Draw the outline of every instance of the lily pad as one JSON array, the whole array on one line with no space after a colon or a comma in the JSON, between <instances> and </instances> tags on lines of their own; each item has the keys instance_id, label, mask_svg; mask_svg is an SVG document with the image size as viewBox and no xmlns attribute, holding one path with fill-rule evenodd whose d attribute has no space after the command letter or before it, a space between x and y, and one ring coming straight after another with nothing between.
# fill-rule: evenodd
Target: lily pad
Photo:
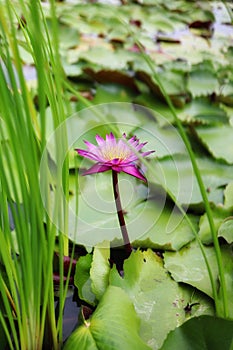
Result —
<instances>
[{"instance_id":1,"label":"lily pad","mask_svg":"<svg viewBox=\"0 0 233 350\"><path fill-rule=\"evenodd\" d=\"M114 84L107 84L103 85L100 85L97 87L95 96L92 102L96 104L101 103L109 103L113 102L117 100L119 102L130 102L134 94L131 89L127 88L126 86ZM109 74L111 74L111 72L114 76L114 72L109 71L104 73ZM124 75L122 74L121 82L125 81L124 80Z\"/></svg>"},{"instance_id":2,"label":"lily pad","mask_svg":"<svg viewBox=\"0 0 233 350\"><path fill-rule=\"evenodd\" d=\"M198 127L196 130L199 137L203 143L208 149L213 156L217 159L225 160L228 164L233 164L233 144L232 140L233 136L233 127L229 125L221 125L223 126L209 127L208 128L202 127Z\"/></svg>"},{"instance_id":3,"label":"lily pad","mask_svg":"<svg viewBox=\"0 0 233 350\"><path fill-rule=\"evenodd\" d=\"M174 280L172 280L167 272L163 267L162 259L157 256L153 251L149 250L143 252L139 251L132 253L129 259L124 262L124 278L120 277L115 268L110 272L110 283L121 288L127 293L134 304L135 309L141 320L140 334L143 340L153 349L159 349L161 346L169 331L180 325L191 317L196 316L200 313L212 314L212 307L207 298L201 298L199 307L193 309L192 314L186 314L184 308L190 300L193 290L180 287Z\"/></svg>"},{"instance_id":4,"label":"lily pad","mask_svg":"<svg viewBox=\"0 0 233 350\"><path fill-rule=\"evenodd\" d=\"M233 340L232 333L233 325L233 321L225 319L213 317L214 316L201 316L197 318L188 321L180 327L175 330L170 332L161 349L162 350L175 350L173 349L185 350L189 349L196 350L204 349L219 350L228 350L232 349Z\"/></svg>"},{"instance_id":5,"label":"lily pad","mask_svg":"<svg viewBox=\"0 0 233 350\"><path fill-rule=\"evenodd\" d=\"M154 111L154 115L156 116L156 120L157 120L160 126L166 126L169 121L170 123L174 122L174 118L169 107L164 103L153 95L153 94L146 92L145 92L141 94L136 98L135 97L135 102L139 104L149 108ZM159 116L158 120L157 116ZM162 117L162 118L159 117L163 116Z\"/></svg>"},{"instance_id":6,"label":"lily pad","mask_svg":"<svg viewBox=\"0 0 233 350\"><path fill-rule=\"evenodd\" d=\"M187 154L186 148L178 132L171 124L163 127L163 128L159 127L157 123L153 122L145 124L140 128L135 130L135 134L142 140L147 140L148 145L151 149L156 150L156 158L162 158L166 156L170 156L176 154Z\"/></svg>"},{"instance_id":7,"label":"lily pad","mask_svg":"<svg viewBox=\"0 0 233 350\"><path fill-rule=\"evenodd\" d=\"M164 89L166 90L167 94L171 96L183 94L185 91L185 81L183 75L177 72L167 71L163 71L158 73L158 75L163 84ZM163 99L163 96L157 83L156 79L154 79L150 68L148 69L148 73L147 73L139 68L137 71L137 77L144 82L148 86L155 96L156 96Z\"/></svg>"},{"instance_id":8,"label":"lily pad","mask_svg":"<svg viewBox=\"0 0 233 350\"><path fill-rule=\"evenodd\" d=\"M197 98L188 104L181 110L177 110L178 115L179 117L182 121L191 122L196 122L209 125L218 123L223 122L221 123L228 122L228 120L225 111L216 105L210 104L210 102L209 101L202 98Z\"/></svg>"},{"instance_id":9,"label":"lily pad","mask_svg":"<svg viewBox=\"0 0 233 350\"><path fill-rule=\"evenodd\" d=\"M76 195L72 196L69 203L70 209L70 231L71 233L70 238L76 242L76 243L83 244L88 247L92 247L104 240L112 241L117 238L116 245L121 245L122 243L121 233L117 217L116 208L113 194L111 172L94 175L79 178L79 189L80 193L78 199L78 221L75 214L76 200ZM143 201L147 196L147 187L130 176L122 173L119 177L119 183L121 194L122 205L127 214L126 221L128 216L128 229L130 235L131 230L130 226L138 225L134 222L137 220L135 212L133 208L137 202ZM76 222L77 220L77 232L75 232ZM138 210L136 215L139 215ZM142 206L142 211L144 206Z\"/></svg>"},{"instance_id":10,"label":"lily pad","mask_svg":"<svg viewBox=\"0 0 233 350\"><path fill-rule=\"evenodd\" d=\"M193 97L206 96L216 92L219 86L218 81L215 74L211 71L205 70L207 71L200 70L196 70L191 72L188 80L188 89L191 93Z\"/></svg>"},{"instance_id":11,"label":"lily pad","mask_svg":"<svg viewBox=\"0 0 233 350\"><path fill-rule=\"evenodd\" d=\"M90 319L86 320L84 324L79 327L73 332L64 346L64 350L102 350L106 349L117 350L121 349L128 350L136 349L141 350L149 350L151 348L145 344L138 334L139 328L139 319L135 311L132 303L126 293L120 288L113 286L109 286L104 295Z\"/></svg>"},{"instance_id":12,"label":"lily pad","mask_svg":"<svg viewBox=\"0 0 233 350\"><path fill-rule=\"evenodd\" d=\"M160 189L151 188L152 199L148 197L148 193L149 189L143 183L125 174L120 174L120 188L126 223L131 243L136 247L140 246L161 249L169 249L176 250L191 241L194 237L191 229L182 214L174 208L165 207L166 193ZM76 202L77 198L74 194L71 198L69 204L70 239L78 244L84 245L88 248L94 246L98 243L107 240L111 241L111 245L116 246L122 245L122 240L121 233L117 217L112 187L111 174L107 173L103 173L96 176L88 176L79 180L80 192L78 199L78 221L75 213ZM198 217L190 215L188 216L194 226L197 226ZM75 195L75 189L73 191Z\"/></svg>"},{"instance_id":13,"label":"lily pad","mask_svg":"<svg viewBox=\"0 0 233 350\"><path fill-rule=\"evenodd\" d=\"M183 214L176 208L168 208L168 206L163 206L163 203L159 203L159 200L155 198L154 200L149 200L144 210L142 204L134 208L134 215L138 216L140 220L136 220L132 227L132 232L139 234L133 242L134 247L148 247L156 249L178 250L183 246L194 239L194 234ZM187 216L195 229L197 226L198 217L191 215Z\"/></svg>"},{"instance_id":14,"label":"lily pad","mask_svg":"<svg viewBox=\"0 0 233 350\"><path fill-rule=\"evenodd\" d=\"M148 180L153 183L160 184L171 191L179 203L189 205L199 204L203 202L199 187L193 172L190 159L183 156L175 155L171 158L156 160L152 160L151 165L154 170L152 174L151 167L148 172ZM197 158L197 163L202 176L203 181L206 187L207 194L210 201L216 204L223 203L223 192L220 187L221 186L225 185L233 179L232 166L219 163L219 162L204 157L202 158Z\"/></svg>"},{"instance_id":15,"label":"lily pad","mask_svg":"<svg viewBox=\"0 0 233 350\"><path fill-rule=\"evenodd\" d=\"M212 289L208 272L204 259L199 246L195 240L187 246L183 248L178 252L165 252L164 256L165 266L171 274L175 281L186 283L193 286L202 291L211 297L213 297ZM226 283L230 318L233 317L233 302L232 298L233 288L233 270L232 251L230 246L226 245L221 246L221 248L225 279L226 279ZM213 247L205 247L203 248L210 266L217 289L219 290L219 275L215 251ZM219 299L221 300L221 287L220 289Z\"/></svg>"},{"instance_id":16,"label":"lily pad","mask_svg":"<svg viewBox=\"0 0 233 350\"><path fill-rule=\"evenodd\" d=\"M96 47L92 48L87 51L80 53L79 58L80 59L85 60L91 63L98 65L98 66L107 68L111 70L122 69L127 68L127 63L132 60L131 59L132 55L134 57L133 53L122 50L115 51L101 47Z\"/></svg>"}]
</instances>

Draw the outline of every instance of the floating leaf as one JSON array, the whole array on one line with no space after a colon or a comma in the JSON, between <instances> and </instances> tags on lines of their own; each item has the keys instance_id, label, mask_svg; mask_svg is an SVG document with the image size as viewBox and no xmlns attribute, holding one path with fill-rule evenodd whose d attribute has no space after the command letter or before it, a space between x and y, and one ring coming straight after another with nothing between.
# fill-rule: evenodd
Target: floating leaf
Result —
<instances>
[{"instance_id":1,"label":"floating leaf","mask_svg":"<svg viewBox=\"0 0 233 350\"><path fill-rule=\"evenodd\" d=\"M182 204L191 205L198 204L199 211L202 199L197 182L193 174L191 162L183 157L174 156L173 159L164 159L160 161L151 161L151 165L154 169L157 178L148 171L149 189L152 198L148 198L148 188L143 184L128 175L120 174L120 190L122 194L123 207L126 213L125 217L130 238L133 245L161 249L167 249L178 250L194 238L192 231L182 214L178 211L165 205L167 195L165 191L161 189L161 184L170 190L178 201ZM106 239L114 245L122 245L122 240L113 197L111 176L108 172L94 176L80 177L79 182L80 193L78 200L78 230L75 235L76 220L74 215L76 200L75 195L70 198L70 205L70 239L87 247L92 247L96 244ZM198 163L207 191L209 199L217 204L223 202L223 190L218 188L233 179L232 170L230 166L217 163L206 158L199 158ZM198 217L190 216L192 222L196 227ZM75 194L75 188L71 191Z\"/></svg>"},{"instance_id":2,"label":"floating leaf","mask_svg":"<svg viewBox=\"0 0 233 350\"><path fill-rule=\"evenodd\" d=\"M127 175L122 174L119 176L120 184L120 188L123 206L125 213L125 218L130 239L134 246L152 247L159 249L169 249L176 250L191 241L194 237L191 229L182 214L174 208L165 207L166 193L160 189L158 190L151 188L154 198L147 199L148 193L148 188L142 183ZM92 247L104 240L110 240L112 245L117 246L122 245L121 233L117 217L114 199L113 200L111 174L107 173L103 173L93 178L92 176L79 179L80 192L78 202L78 218L77 231L75 234L76 222L74 214L76 201L76 196L71 196L70 203L70 239L87 247ZM196 227L198 218L191 215L189 217L195 227Z\"/></svg>"},{"instance_id":3,"label":"floating leaf","mask_svg":"<svg viewBox=\"0 0 233 350\"><path fill-rule=\"evenodd\" d=\"M93 63L101 67L109 68L110 70L121 69L127 68L127 64L131 59L133 55L133 53L122 50L115 51L111 50L101 47L96 47L92 48L87 51L80 53L79 58L80 59Z\"/></svg>"},{"instance_id":4,"label":"floating leaf","mask_svg":"<svg viewBox=\"0 0 233 350\"><path fill-rule=\"evenodd\" d=\"M92 247L104 240L114 241L117 238L115 245L122 245L122 238L117 216L112 186L111 172L107 172L93 176L88 176L84 178L80 178L79 182L78 215L77 231L75 234L76 222L77 219L75 214L76 197L72 196L70 200L70 221L70 238L79 244L83 244L87 247ZM143 233L138 230L134 231L140 221L140 217L136 218L139 214L139 210L135 211L133 208L137 203L143 201L147 197L148 193L147 187L142 183L130 176L122 173L119 177L119 183L123 208L127 213L126 218L128 230L132 240L135 235L140 235ZM141 209L142 214L143 212L144 204Z\"/></svg>"},{"instance_id":5,"label":"floating leaf","mask_svg":"<svg viewBox=\"0 0 233 350\"><path fill-rule=\"evenodd\" d=\"M158 75L163 84L164 89L166 90L167 94L171 96L183 94L185 91L185 86L184 79L183 75L177 72L167 71L163 70L163 71L158 73ZM155 96L157 96L160 98L164 99L163 95L157 83L156 79L153 78L153 75L151 75L151 71L150 69L148 73L143 72L145 71L138 70L137 74L138 78L142 80L144 83L148 85L148 86Z\"/></svg>"},{"instance_id":6,"label":"floating leaf","mask_svg":"<svg viewBox=\"0 0 233 350\"><path fill-rule=\"evenodd\" d=\"M209 8L209 4L205 4L205 3L198 6L194 6L191 12L190 11L190 16L193 21L193 22L197 22L199 23L204 25L205 23L214 22L215 18L213 13L212 12L210 6Z\"/></svg>"},{"instance_id":7,"label":"floating leaf","mask_svg":"<svg viewBox=\"0 0 233 350\"><path fill-rule=\"evenodd\" d=\"M190 103L185 106L182 110L177 110L178 115L179 117L182 121L191 122L196 122L205 124L209 125L218 123L217 124L221 123L228 122L228 119L224 110L219 107L216 105L210 104L210 102L209 101L204 99L199 98L194 100Z\"/></svg>"},{"instance_id":8,"label":"floating leaf","mask_svg":"<svg viewBox=\"0 0 233 350\"><path fill-rule=\"evenodd\" d=\"M133 252L129 258L124 262L124 278L120 277L116 269L112 270L110 274L110 283L120 287L127 293L134 304L135 309L141 320L140 334L143 340L154 349L159 349L161 346L169 331L180 325L190 317L203 313L212 313L212 308L207 299L203 299L199 294L194 297L201 303L197 308L193 308L192 312L187 314L184 309L186 305L190 302L193 291L179 286L174 280L172 280L167 272L163 267L162 259L158 257L155 253L150 250L142 252L138 250L137 252Z\"/></svg>"},{"instance_id":9,"label":"floating leaf","mask_svg":"<svg viewBox=\"0 0 233 350\"><path fill-rule=\"evenodd\" d=\"M191 319L181 326L170 333L161 348L161 350L175 350L173 349L185 350L189 349L196 350L204 349L219 350L228 350L232 349L233 339L232 333L233 325L233 321L225 319L218 318L211 316L200 316L200 317Z\"/></svg>"},{"instance_id":10,"label":"floating leaf","mask_svg":"<svg viewBox=\"0 0 233 350\"><path fill-rule=\"evenodd\" d=\"M148 180L154 183L163 185L170 190L178 201L182 204L191 205L204 202L203 200L195 177L193 173L192 165L190 159L183 156L174 155L172 158L157 160L156 161L152 160L151 164L157 176L148 171ZM197 163L202 176L209 200L216 204L223 203L223 191L219 188L222 186L233 180L233 176L232 167L229 165L222 164L208 158L197 158Z\"/></svg>"},{"instance_id":11,"label":"floating leaf","mask_svg":"<svg viewBox=\"0 0 233 350\"><path fill-rule=\"evenodd\" d=\"M209 127L208 128L202 127L198 127L196 130L199 137L203 143L208 149L213 156L217 159L225 160L228 164L233 164L233 144L232 140L233 132L233 127L229 125L221 125L223 126Z\"/></svg>"},{"instance_id":12,"label":"floating leaf","mask_svg":"<svg viewBox=\"0 0 233 350\"><path fill-rule=\"evenodd\" d=\"M83 73L81 64L77 63L78 64L70 64L64 60L63 61L63 67L64 71L68 78L69 77L75 77L79 76Z\"/></svg>"},{"instance_id":13,"label":"floating leaf","mask_svg":"<svg viewBox=\"0 0 233 350\"><path fill-rule=\"evenodd\" d=\"M106 87L103 84L102 89L104 86L107 94L108 91L113 93L114 89L118 92L119 89L123 90L127 90L131 91L131 100L126 100L130 102L132 101L132 97L137 93L138 93L138 89L134 79L129 73L121 71L113 70L105 70L103 69L96 72L92 69L88 68L84 68L84 72L90 76L93 80L99 82L97 83L106 84ZM119 99L118 93L114 100L110 101L113 102L120 102L125 100Z\"/></svg>"},{"instance_id":14,"label":"floating leaf","mask_svg":"<svg viewBox=\"0 0 233 350\"><path fill-rule=\"evenodd\" d=\"M162 158L166 156L170 156L176 154L187 154L187 151L183 141L180 136L177 130L171 125L164 126L163 128L159 127L156 122L149 122L151 123L144 124L143 127L136 129L135 133L139 139L147 140L149 148L156 150L156 154L157 158Z\"/></svg>"},{"instance_id":15,"label":"floating leaf","mask_svg":"<svg viewBox=\"0 0 233 350\"><path fill-rule=\"evenodd\" d=\"M215 74L211 71L195 70L190 73L188 80L188 89L191 93L193 97L206 96L211 94L217 91L218 87L218 81Z\"/></svg>"},{"instance_id":16,"label":"floating leaf","mask_svg":"<svg viewBox=\"0 0 233 350\"><path fill-rule=\"evenodd\" d=\"M159 197L153 200L149 200L146 205L140 205L134 208L134 215L139 218L133 224L129 226L129 233L131 228L135 236L135 240L133 240L133 245L136 247L148 247L156 249L178 250L183 246L194 239L194 234L183 214L181 214L177 208L168 208L163 201L161 204ZM198 217L187 215L194 228L196 228Z\"/></svg>"},{"instance_id":17,"label":"floating leaf","mask_svg":"<svg viewBox=\"0 0 233 350\"><path fill-rule=\"evenodd\" d=\"M154 115L160 126L166 126L168 122L173 122L174 118L169 107L167 105L150 93L144 92L135 99L135 102L146 107L150 108L154 112L153 116ZM158 120L157 116L159 116Z\"/></svg>"},{"instance_id":18,"label":"floating leaf","mask_svg":"<svg viewBox=\"0 0 233 350\"><path fill-rule=\"evenodd\" d=\"M207 268L199 246L195 240L187 246L183 248L178 252L165 252L164 256L165 266L171 274L175 281L186 283L193 286L202 291L211 297L213 297L211 285ZM224 244L221 248L226 285L230 317L233 317L233 302L232 298L233 288L233 268L232 251L230 246ZM219 276L217 261L214 247L203 247L205 253L210 266L217 289L219 290L219 284L218 280ZM221 301L221 286L220 288L219 298Z\"/></svg>"},{"instance_id":19,"label":"floating leaf","mask_svg":"<svg viewBox=\"0 0 233 350\"><path fill-rule=\"evenodd\" d=\"M131 89L130 89L123 85L111 84L107 84L103 85L100 85L97 87L95 96L92 102L96 104L101 103L109 103L114 102L117 100L119 102L131 102L132 98L133 98L134 94ZM110 71L107 72L110 73ZM123 84L123 79L122 82Z\"/></svg>"},{"instance_id":20,"label":"floating leaf","mask_svg":"<svg viewBox=\"0 0 233 350\"><path fill-rule=\"evenodd\" d=\"M139 320L136 314L132 303L126 293L120 288L113 286L109 286L107 290L90 319L85 321L85 323L74 331L69 338L64 347L64 350L101 350L106 349L117 350L121 349L128 350L136 349L141 350L149 350L151 348L145 344L139 336L138 332L139 330Z\"/></svg>"}]
</instances>

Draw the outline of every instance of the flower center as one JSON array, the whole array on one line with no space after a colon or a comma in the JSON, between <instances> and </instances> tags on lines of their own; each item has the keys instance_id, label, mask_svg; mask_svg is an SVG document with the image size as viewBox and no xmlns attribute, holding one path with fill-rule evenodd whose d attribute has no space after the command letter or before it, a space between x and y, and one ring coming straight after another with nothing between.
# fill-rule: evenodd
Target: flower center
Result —
<instances>
[{"instance_id":1,"label":"flower center","mask_svg":"<svg viewBox=\"0 0 233 350\"><path fill-rule=\"evenodd\" d=\"M109 146L104 149L101 150L101 152L104 158L105 159L109 161L114 160L112 159L117 159L121 161L125 160L129 158L132 152L127 147L121 148L123 147L118 147L118 145L117 145L113 147L111 147Z\"/></svg>"}]
</instances>

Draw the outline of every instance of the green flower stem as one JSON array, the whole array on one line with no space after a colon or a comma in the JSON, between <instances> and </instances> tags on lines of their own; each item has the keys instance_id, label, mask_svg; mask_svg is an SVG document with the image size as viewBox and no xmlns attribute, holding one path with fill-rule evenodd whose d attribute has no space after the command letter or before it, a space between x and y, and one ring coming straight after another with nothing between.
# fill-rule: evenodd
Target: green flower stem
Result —
<instances>
[{"instance_id":1,"label":"green flower stem","mask_svg":"<svg viewBox=\"0 0 233 350\"><path fill-rule=\"evenodd\" d=\"M128 256L131 254L132 250L132 246L131 246L127 230L126 226L123 212L121 202L119 190L118 181L118 174L116 171L112 170L112 175L113 187L114 195L116 206L118 218L124 243L125 249Z\"/></svg>"}]
</instances>

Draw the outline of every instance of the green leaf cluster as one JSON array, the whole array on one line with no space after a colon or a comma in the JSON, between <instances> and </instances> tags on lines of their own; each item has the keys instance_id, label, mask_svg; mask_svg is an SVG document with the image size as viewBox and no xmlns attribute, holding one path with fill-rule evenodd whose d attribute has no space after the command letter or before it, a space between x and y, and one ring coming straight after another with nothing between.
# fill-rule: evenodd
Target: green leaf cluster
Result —
<instances>
[{"instance_id":1,"label":"green leaf cluster","mask_svg":"<svg viewBox=\"0 0 233 350\"><path fill-rule=\"evenodd\" d=\"M90 255L81 258L76 267L75 283L78 288L80 298L91 305L93 302L93 294L96 298L97 308L89 319L85 320L83 325L78 328L71 337L72 341L68 341L69 346L75 342L80 345L83 340L84 344L83 350L87 348L83 339L85 329L85 335L90 332L95 340L101 335L103 344L109 340L109 328L114 332L115 324L118 321L130 334L134 332L134 324L129 324L125 316L126 311L117 294L110 301L106 295L109 295L109 288L117 288L116 291L120 290L126 294L134 310L132 318L135 312L140 320L138 331L143 342L148 345L148 348L159 349L162 345L168 333L181 325L189 319L204 314L213 315L213 305L210 299L204 294L192 287L182 286L173 279L163 265L163 259L156 254L152 250L142 251L138 250L132 253L130 257L124 262L124 275L120 276L115 266L111 269L109 264L107 242L104 242L94 248L93 259L90 265ZM92 325L99 316L100 310L101 309L102 322L107 322L108 326L105 333L102 328L100 318L100 328L92 331ZM196 304L188 311L186 310L188 304ZM116 333L115 338L121 339L120 333ZM118 310L115 310L115 303L117 303ZM105 308L109 310L104 314ZM86 271L84 280L84 270ZM92 273L97 270L96 274Z\"/></svg>"}]
</instances>

